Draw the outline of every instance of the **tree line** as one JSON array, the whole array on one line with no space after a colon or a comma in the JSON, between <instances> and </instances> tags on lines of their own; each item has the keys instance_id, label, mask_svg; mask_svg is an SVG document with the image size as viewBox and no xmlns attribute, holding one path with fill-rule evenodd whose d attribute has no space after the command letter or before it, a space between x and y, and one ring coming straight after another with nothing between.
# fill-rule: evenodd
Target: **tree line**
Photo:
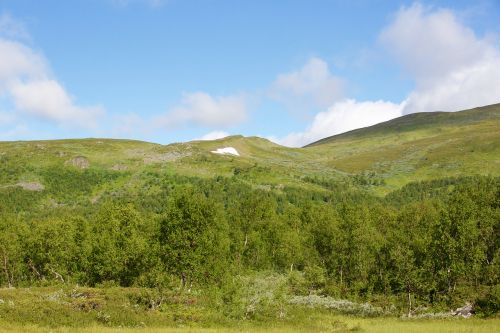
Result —
<instances>
[{"instance_id":1,"label":"tree line","mask_svg":"<svg viewBox=\"0 0 500 333\"><path fill-rule=\"evenodd\" d=\"M473 300L484 293L498 296L499 276L500 179L491 177L465 177L413 183L381 199L353 189L332 186L330 190L320 191L289 187L278 191L257 189L233 177L206 179L150 174L138 192L109 192L93 204L87 202L45 209L36 195L16 188L6 188L1 191L0 222L0 285L18 287L56 283L76 283L89 286L104 285L163 287L175 285L185 288L212 286L222 288L232 276L258 271L273 271L302 278L296 293L318 293L337 297L367 299L378 297L405 297L409 304L449 304L457 300Z\"/></svg>"}]
</instances>

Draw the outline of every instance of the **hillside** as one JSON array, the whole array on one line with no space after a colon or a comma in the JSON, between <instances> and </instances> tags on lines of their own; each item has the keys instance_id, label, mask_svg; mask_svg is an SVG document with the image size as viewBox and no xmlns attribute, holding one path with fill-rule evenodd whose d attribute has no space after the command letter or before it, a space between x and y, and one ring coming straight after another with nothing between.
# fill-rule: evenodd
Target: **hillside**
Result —
<instances>
[{"instance_id":1,"label":"hillside","mask_svg":"<svg viewBox=\"0 0 500 333\"><path fill-rule=\"evenodd\" d=\"M445 176L455 176L471 174L500 175L500 104L458 112L436 112L412 114L369 127L356 130L323 139L309 145L305 149L323 157L319 162L333 169L353 174L368 173L385 180L387 187L381 191L398 188L411 181L433 179Z\"/></svg>"},{"instance_id":2,"label":"hillside","mask_svg":"<svg viewBox=\"0 0 500 333\"><path fill-rule=\"evenodd\" d=\"M391 192L412 181L436 179L443 177L479 174L500 176L500 104L450 114L444 112L412 114L370 127L323 139L304 148L287 148L258 137L233 136L213 141L197 141L164 145L138 141L101 139L0 142L0 187L21 186L25 189L46 187L53 170L59 168L73 173L80 169L110 175L112 182L100 184L93 189L95 196L109 187L138 186L142 182L140 174L150 172L163 174L209 178L216 176L237 177L254 187L269 188L282 188L289 185L312 189L325 189L324 182L341 182L381 195ZM219 155L211 152L223 147L234 147L241 156Z\"/></svg>"},{"instance_id":3,"label":"hillside","mask_svg":"<svg viewBox=\"0 0 500 333\"><path fill-rule=\"evenodd\" d=\"M95 139L0 142L0 288L0 304L0 325L36 324L53 327L68 325L107 325L117 327L136 327L170 325L236 325L249 321L265 325L277 320L291 326L314 313L331 315L451 317L450 310L472 302L478 316L495 316L500 305L499 280L500 166L498 105L487 108L450 114L423 114L404 117L391 122L337 136L305 148L286 148L261 138L234 136L212 141L196 141L166 145L130 140Z\"/></svg>"}]
</instances>

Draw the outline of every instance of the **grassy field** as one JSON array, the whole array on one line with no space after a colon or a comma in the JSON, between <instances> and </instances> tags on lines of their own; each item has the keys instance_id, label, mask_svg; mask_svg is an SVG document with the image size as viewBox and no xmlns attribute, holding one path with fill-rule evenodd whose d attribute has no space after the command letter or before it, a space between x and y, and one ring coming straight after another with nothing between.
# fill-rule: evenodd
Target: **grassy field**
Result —
<instances>
[{"instance_id":1,"label":"grassy field","mask_svg":"<svg viewBox=\"0 0 500 333\"><path fill-rule=\"evenodd\" d=\"M473 319L429 320L407 320L392 318L379 318L375 319L355 318L331 315L314 318L315 322L304 323L295 325L283 323L261 324L244 323L230 327L212 327L208 328L194 327L144 327L138 328L116 327L109 327L98 325L80 328L70 327L42 327L34 325L27 325L11 324L0 321L0 332L14 332L33 333L37 332L68 333L72 332L79 333L95 333L99 332L106 333L125 332L180 333L245 332L252 333L269 332L273 333L300 332L362 332L385 333L413 332L444 333L491 333L500 331L500 321L496 319L485 320Z\"/></svg>"},{"instance_id":2,"label":"grassy field","mask_svg":"<svg viewBox=\"0 0 500 333\"><path fill-rule=\"evenodd\" d=\"M198 294L180 294L172 291L163 293L165 297L162 305L152 309L149 305L155 294L152 290L141 288L88 288L63 286L10 289L0 289L0 332L80 332L84 333L97 332L247 332L428 332L460 332L475 333L500 331L500 320L496 319L459 318L433 319L409 319L399 318L395 315L376 317L346 316L330 310L300 306L286 306L283 315L277 315L274 310L268 310L265 315L255 318L230 318L220 312L224 311L210 306L206 299Z\"/></svg>"}]
</instances>

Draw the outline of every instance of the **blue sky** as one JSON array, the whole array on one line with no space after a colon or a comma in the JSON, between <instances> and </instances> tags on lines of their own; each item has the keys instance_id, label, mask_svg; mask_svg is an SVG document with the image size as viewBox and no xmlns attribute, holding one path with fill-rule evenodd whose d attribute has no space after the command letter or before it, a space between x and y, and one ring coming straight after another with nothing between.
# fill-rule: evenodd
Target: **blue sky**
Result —
<instances>
[{"instance_id":1,"label":"blue sky","mask_svg":"<svg viewBox=\"0 0 500 333\"><path fill-rule=\"evenodd\" d=\"M500 2L493 1L303 1L127 0L74 0L70 1L0 0L0 140L94 137L132 138L161 143L168 143L203 138L215 138L229 134L259 135L289 146L300 146L326 136L369 125L413 112L444 110L451 111L500 102Z\"/></svg>"}]
</instances>

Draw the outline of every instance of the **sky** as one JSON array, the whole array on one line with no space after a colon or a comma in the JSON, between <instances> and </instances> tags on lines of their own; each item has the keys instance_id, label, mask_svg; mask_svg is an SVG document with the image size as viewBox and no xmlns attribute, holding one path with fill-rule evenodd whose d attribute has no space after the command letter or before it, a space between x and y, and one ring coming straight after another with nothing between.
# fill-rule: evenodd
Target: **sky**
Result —
<instances>
[{"instance_id":1,"label":"sky","mask_svg":"<svg viewBox=\"0 0 500 333\"><path fill-rule=\"evenodd\" d=\"M455 111L500 102L500 0L455 1L309 0L241 1L193 0L0 0L0 140L31 140L92 137L135 139L165 144L200 139L214 139L230 135L261 136L286 146L299 147L327 136L374 124L414 112Z\"/></svg>"}]
</instances>

